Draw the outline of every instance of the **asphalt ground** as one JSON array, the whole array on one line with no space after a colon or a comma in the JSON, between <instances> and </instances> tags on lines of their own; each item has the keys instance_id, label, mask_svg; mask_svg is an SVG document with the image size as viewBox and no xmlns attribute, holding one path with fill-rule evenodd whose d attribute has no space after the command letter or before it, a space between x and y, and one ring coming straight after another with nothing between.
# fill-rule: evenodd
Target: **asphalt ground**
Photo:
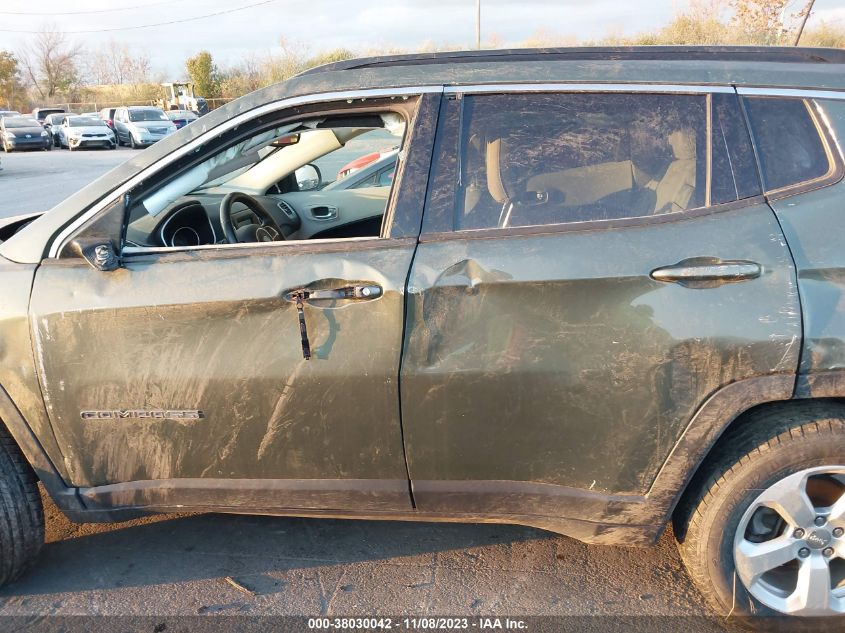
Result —
<instances>
[{"instance_id":1,"label":"asphalt ground","mask_svg":"<svg viewBox=\"0 0 845 633\"><path fill-rule=\"evenodd\" d=\"M46 211L112 168L130 158L138 151L125 148L109 149L88 149L71 151L55 148L51 151L17 151L9 153L0 153L0 218L38 211Z\"/></svg>"},{"instance_id":2,"label":"asphalt ground","mask_svg":"<svg viewBox=\"0 0 845 633\"><path fill-rule=\"evenodd\" d=\"M223 515L160 516L119 524L72 524L45 498L48 541L34 567L16 582L0 591L0 630L19 629L19 620L50 625L60 616L155 616L164 620L147 631L166 631L167 618L189 616L185 630L193 630L210 616L344 616L367 615L404 616L570 616L579 630L634 630L630 625L621 628L617 617L631 617L649 630L711 631L734 627L720 619L707 619L709 612L682 567L670 529L652 549L589 546L565 537L519 526L325 520ZM0 217L47 209L128 157L133 149L34 152L3 154L0 178ZM108 631L107 620L91 626L84 627Z\"/></svg>"}]
</instances>

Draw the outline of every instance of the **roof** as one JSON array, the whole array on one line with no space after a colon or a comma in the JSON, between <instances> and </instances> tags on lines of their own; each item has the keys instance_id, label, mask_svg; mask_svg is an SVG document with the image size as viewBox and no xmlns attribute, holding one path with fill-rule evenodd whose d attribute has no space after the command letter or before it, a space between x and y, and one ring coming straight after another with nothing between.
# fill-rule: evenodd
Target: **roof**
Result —
<instances>
[{"instance_id":1,"label":"roof","mask_svg":"<svg viewBox=\"0 0 845 633\"><path fill-rule=\"evenodd\" d=\"M450 51L357 58L331 63L304 71L303 75L319 72L398 66L448 64L476 62L582 61L589 60L628 61L636 60L663 61L740 61L845 64L845 50L829 48L728 46L628 46L618 47L528 48L524 49Z\"/></svg>"}]
</instances>

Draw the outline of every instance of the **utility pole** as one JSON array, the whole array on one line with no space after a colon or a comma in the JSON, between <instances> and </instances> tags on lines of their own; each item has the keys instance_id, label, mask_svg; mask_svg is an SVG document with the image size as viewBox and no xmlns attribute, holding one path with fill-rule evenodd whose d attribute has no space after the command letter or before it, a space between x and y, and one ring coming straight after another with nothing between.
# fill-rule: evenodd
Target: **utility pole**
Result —
<instances>
[{"instance_id":1,"label":"utility pole","mask_svg":"<svg viewBox=\"0 0 845 633\"><path fill-rule=\"evenodd\" d=\"M809 0L809 2L798 31L795 41L794 46L798 46L806 24L815 2L815 0Z\"/></svg>"},{"instance_id":2,"label":"utility pole","mask_svg":"<svg viewBox=\"0 0 845 633\"><path fill-rule=\"evenodd\" d=\"M481 50L481 0L476 0L476 48Z\"/></svg>"}]
</instances>

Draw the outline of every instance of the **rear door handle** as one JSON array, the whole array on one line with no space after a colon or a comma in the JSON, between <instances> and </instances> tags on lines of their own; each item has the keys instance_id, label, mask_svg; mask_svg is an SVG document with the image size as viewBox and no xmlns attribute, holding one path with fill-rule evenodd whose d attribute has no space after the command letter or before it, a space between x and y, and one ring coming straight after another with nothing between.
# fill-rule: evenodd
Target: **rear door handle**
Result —
<instances>
[{"instance_id":1,"label":"rear door handle","mask_svg":"<svg viewBox=\"0 0 845 633\"><path fill-rule=\"evenodd\" d=\"M657 281L678 283L684 285L705 287L748 280L760 277L762 273L762 267L757 263L744 260L721 260L714 258L691 258L673 265L659 268L651 272L651 277Z\"/></svg>"}]
</instances>

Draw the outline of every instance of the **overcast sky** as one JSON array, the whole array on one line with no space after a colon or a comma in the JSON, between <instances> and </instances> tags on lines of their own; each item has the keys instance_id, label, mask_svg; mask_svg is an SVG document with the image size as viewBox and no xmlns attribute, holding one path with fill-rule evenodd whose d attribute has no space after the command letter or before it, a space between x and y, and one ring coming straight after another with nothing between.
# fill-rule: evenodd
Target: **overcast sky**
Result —
<instances>
[{"instance_id":1,"label":"overcast sky","mask_svg":"<svg viewBox=\"0 0 845 633\"><path fill-rule=\"evenodd\" d=\"M220 65L234 64L247 53L263 54L278 49L280 37L312 53L343 46L362 53L370 49L416 49L427 44L473 47L475 39L475 0L265 0L263 5L189 22L131 30L106 30L186 19L255 4L261 0L49 0L0 0L0 29L35 32L45 24L54 24L64 31L98 31L70 36L91 48L113 39L149 53L154 69L175 76L183 74L183 59L201 49L209 49ZM497 45L517 45L541 32L573 41L595 39L609 34L628 35L662 26L678 11L686 7L688 0L482 0L482 33L484 40L495 36ZM845 0L818 0L812 20L845 24ZM0 31L0 49L19 49L28 35ZM99 11L91 14L58 15L63 12ZM15 15L11 13L35 13L39 15Z\"/></svg>"}]
</instances>

